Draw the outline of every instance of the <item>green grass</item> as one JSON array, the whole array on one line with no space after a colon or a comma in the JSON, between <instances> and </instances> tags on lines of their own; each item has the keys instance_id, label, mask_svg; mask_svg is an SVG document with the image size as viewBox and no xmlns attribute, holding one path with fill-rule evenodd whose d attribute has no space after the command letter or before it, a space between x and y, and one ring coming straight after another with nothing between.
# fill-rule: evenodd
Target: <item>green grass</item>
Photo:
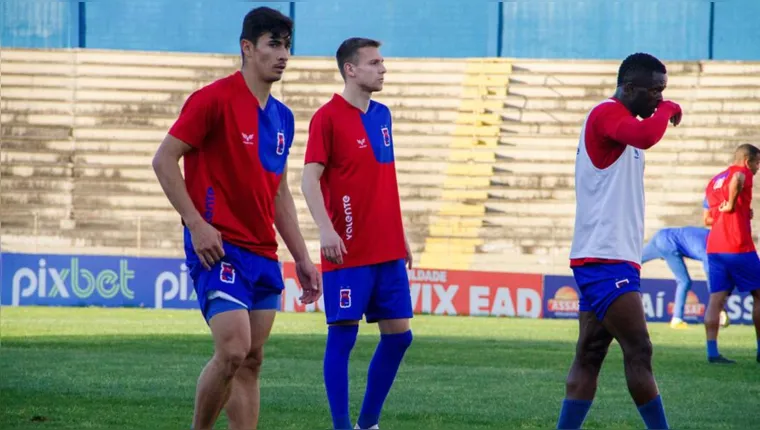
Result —
<instances>
[{"instance_id":1,"label":"green grass","mask_svg":"<svg viewBox=\"0 0 760 430\"><path fill-rule=\"evenodd\" d=\"M171 429L190 428L196 378L212 351L208 330L198 313L189 311L78 308L23 308L3 308L0 315L0 428L11 429ZM413 322L415 339L384 409L382 429L463 429L554 428L564 389L564 379L573 354L577 322L567 321L417 316ZM760 421L760 364L755 362L755 335L750 327L731 326L720 335L722 353L740 362L734 367L717 367L706 364L703 328L696 326L687 331L674 331L660 323L651 327L655 353L655 371L672 428L755 429ZM329 429L331 424L322 381L322 358L326 331L322 314L280 314L265 352L260 429ZM613 345L601 377L597 398L586 422L586 428L643 428L641 420L626 391L619 347ZM351 360L351 397L354 420L359 410L368 365L378 338L375 326L363 326ZM216 428L227 428L223 417Z\"/></svg>"}]
</instances>

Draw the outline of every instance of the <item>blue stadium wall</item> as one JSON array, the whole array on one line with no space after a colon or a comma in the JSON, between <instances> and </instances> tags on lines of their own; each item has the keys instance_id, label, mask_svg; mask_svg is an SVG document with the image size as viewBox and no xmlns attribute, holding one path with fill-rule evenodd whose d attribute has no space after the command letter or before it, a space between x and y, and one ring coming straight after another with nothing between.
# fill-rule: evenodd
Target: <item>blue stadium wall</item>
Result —
<instances>
[{"instance_id":1,"label":"blue stadium wall","mask_svg":"<svg viewBox=\"0 0 760 430\"><path fill-rule=\"evenodd\" d=\"M236 53L242 17L251 8L261 5L273 7L294 18L296 27L293 51L296 55L318 56L333 55L338 44L347 37L359 35L383 40L385 56L414 57L501 57L618 59L634 51L646 51L670 60L760 60L760 1L709 2L700 0L657 2L560 1L550 2L531 1L493 2L481 0L419 0L412 2L397 0L327 0L303 2L245 2L229 0L110 0L106 1L40 0L2 0L0 4L0 46L39 48L87 48L195 52Z\"/></svg>"}]
</instances>

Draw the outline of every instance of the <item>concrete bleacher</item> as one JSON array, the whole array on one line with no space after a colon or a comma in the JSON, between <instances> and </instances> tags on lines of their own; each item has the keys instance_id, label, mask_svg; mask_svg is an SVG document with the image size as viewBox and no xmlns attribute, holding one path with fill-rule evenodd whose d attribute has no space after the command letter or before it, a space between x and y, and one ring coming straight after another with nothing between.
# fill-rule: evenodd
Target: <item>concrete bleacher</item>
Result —
<instances>
[{"instance_id":1,"label":"concrete bleacher","mask_svg":"<svg viewBox=\"0 0 760 430\"><path fill-rule=\"evenodd\" d=\"M405 223L419 266L455 269L506 270L565 273L574 212L573 164L580 126L588 109L613 93L617 63L594 61L565 62L492 59L447 60L417 59L388 59L385 89L375 97L391 107L394 117L394 142ZM182 256L180 220L160 190L149 161L190 91L239 68L238 56L96 51L43 51L4 49L0 54L2 145L0 218L3 250L50 252L113 253ZM666 96L680 102L685 112L682 127L669 130L664 141L647 153L647 237L660 227L700 223L702 191L709 177L727 164L733 147L760 135L760 83L758 63L669 63L670 81ZM343 85L332 58L292 58L282 82L276 84L272 93L290 106L296 117L296 134L289 162L289 179L312 258L318 258L319 237L299 190L309 117ZM658 263L644 269L664 274L664 266ZM283 246L280 256L290 258Z\"/></svg>"}]
</instances>

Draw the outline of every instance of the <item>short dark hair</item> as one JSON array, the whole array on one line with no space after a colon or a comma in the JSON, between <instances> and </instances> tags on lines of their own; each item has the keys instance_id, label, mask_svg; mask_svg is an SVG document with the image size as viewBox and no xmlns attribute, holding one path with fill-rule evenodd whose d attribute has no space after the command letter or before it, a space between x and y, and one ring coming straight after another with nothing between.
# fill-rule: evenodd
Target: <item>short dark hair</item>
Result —
<instances>
[{"instance_id":1,"label":"short dark hair","mask_svg":"<svg viewBox=\"0 0 760 430\"><path fill-rule=\"evenodd\" d=\"M760 149L753 145L748 143L745 143L738 146L735 152L735 161L741 161L745 159L754 159L760 156Z\"/></svg>"},{"instance_id":2,"label":"short dark hair","mask_svg":"<svg viewBox=\"0 0 760 430\"><path fill-rule=\"evenodd\" d=\"M362 48L369 47L379 48L381 46L381 42L372 39L353 37L342 42L336 53L336 59L341 75L345 80L344 64L351 62L356 62L357 60L358 51Z\"/></svg>"},{"instance_id":3,"label":"short dark hair","mask_svg":"<svg viewBox=\"0 0 760 430\"><path fill-rule=\"evenodd\" d=\"M643 73L647 73L650 75L655 72L666 74L667 72L665 65L658 58L646 53L635 53L628 56L620 65L617 78L617 86L631 82Z\"/></svg>"},{"instance_id":4,"label":"short dark hair","mask_svg":"<svg viewBox=\"0 0 760 430\"><path fill-rule=\"evenodd\" d=\"M271 33L273 38L291 39L293 31L293 22L291 18L283 14L279 11L268 7L258 7L248 12L244 18L240 37L240 41L245 39L255 44L261 36L267 33Z\"/></svg>"}]
</instances>

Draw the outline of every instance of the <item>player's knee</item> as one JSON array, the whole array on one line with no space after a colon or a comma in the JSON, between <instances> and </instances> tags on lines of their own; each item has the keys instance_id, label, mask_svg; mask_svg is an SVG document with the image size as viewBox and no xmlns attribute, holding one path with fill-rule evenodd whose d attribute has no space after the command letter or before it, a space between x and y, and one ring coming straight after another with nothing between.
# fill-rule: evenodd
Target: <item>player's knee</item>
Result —
<instances>
[{"instance_id":1,"label":"player's knee","mask_svg":"<svg viewBox=\"0 0 760 430\"><path fill-rule=\"evenodd\" d=\"M624 348L624 352L625 360L632 364L648 366L651 366L651 361L653 353L653 347L650 338L646 336L631 342Z\"/></svg>"},{"instance_id":2,"label":"player's knee","mask_svg":"<svg viewBox=\"0 0 760 430\"><path fill-rule=\"evenodd\" d=\"M222 367L226 374L232 375L243 365L249 353L247 345L237 345L233 346L231 345L217 351L215 358Z\"/></svg>"},{"instance_id":3,"label":"player's knee","mask_svg":"<svg viewBox=\"0 0 760 430\"><path fill-rule=\"evenodd\" d=\"M413 335L411 330L407 331L393 336L394 344L398 350L404 351L410 347L412 343L413 339Z\"/></svg>"},{"instance_id":4,"label":"player's knee","mask_svg":"<svg viewBox=\"0 0 760 430\"><path fill-rule=\"evenodd\" d=\"M258 373L264 360L263 347L259 347L254 349L250 351L241 365L242 367L254 372L254 373Z\"/></svg>"},{"instance_id":5,"label":"player's knee","mask_svg":"<svg viewBox=\"0 0 760 430\"><path fill-rule=\"evenodd\" d=\"M582 366L589 368L600 368L605 358L607 353L608 347L597 347L589 348L581 352L582 353L578 356Z\"/></svg>"}]
</instances>

